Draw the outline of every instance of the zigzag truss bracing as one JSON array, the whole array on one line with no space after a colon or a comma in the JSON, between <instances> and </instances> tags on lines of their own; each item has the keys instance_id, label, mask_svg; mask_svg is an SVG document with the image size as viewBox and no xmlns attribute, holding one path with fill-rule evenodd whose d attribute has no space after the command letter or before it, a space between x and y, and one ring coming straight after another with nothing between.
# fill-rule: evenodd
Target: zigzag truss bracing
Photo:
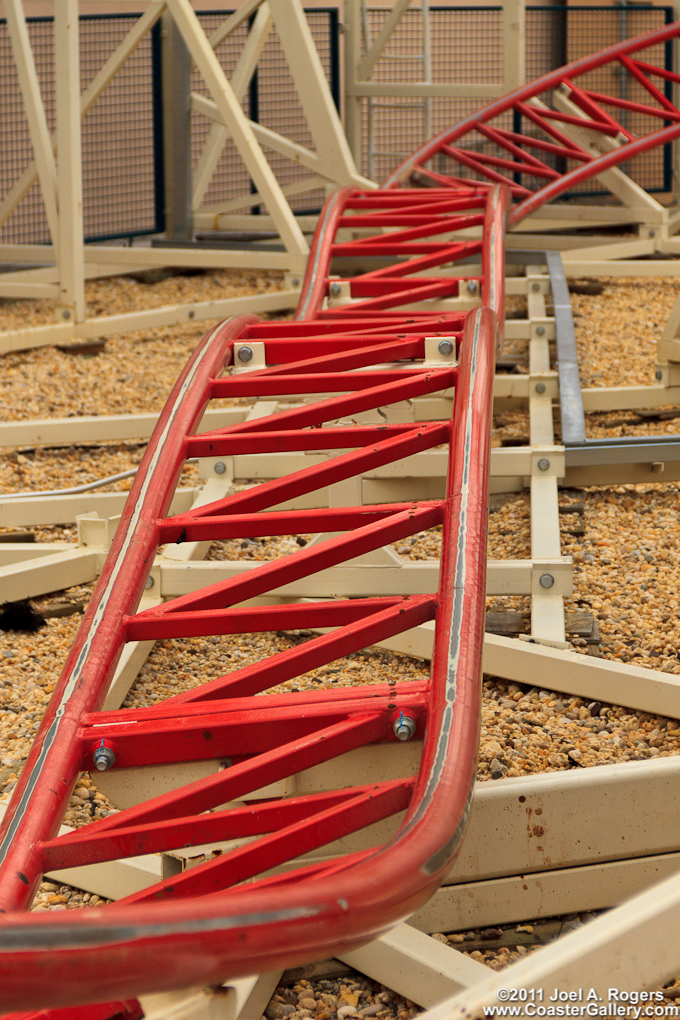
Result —
<instances>
[{"instance_id":1,"label":"zigzag truss bracing","mask_svg":"<svg viewBox=\"0 0 680 1020\"><path fill-rule=\"evenodd\" d=\"M50 1016L67 1016L76 1004L111 998L95 1015L134 1014L135 995L255 973L360 945L411 913L433 893L458 849L469 809L477 744L486 567L485 542L493 371L503 304L503 234L509 191L463 187L452 191L340 191L327 203L316 237L296 319L269 323L243 315L207 334L180 377L152 436L95 592L4 821L2 836L0 967L6 1009L51 1009ZM330 631L274 657L145 710L101 711L110 679L127 644L164 637L331 627ZM214 860L127 897L105 910L37 917L25 912L43 872L224 840L237 842ZM158 545L313 531L322 537L299 552L136 613ZM319 601L292 601L286 595L300 578L332 576L333 568L435 524L445 529L439 586L407 594L335 599L332 579ZM431 682L375 686L321 694L267 695L270 686L429 620L437 621ZM215 764L209 774L64 836L56 832L79 774L97 764L111 772L207 760ZM314 465L178 515L167 515L184 459L323 450L328 456ZM379 505L322 506L318 493L376 467L448 444L449 466L444 498ZM404 739L424 742L418 774L344 787L344 763L362 748ZM197 425L210 399L256 395L300 396L306 401L274 415L195 435ZM397 817L383 845L296 870L295 859L355 831ZM480 253L483 306L472 313L437 310L437 301L455 298L461 286L455 262ZM332 257L381 258L380 267L355 276L348 285L353 302L325 308ZM304 795L280 795L291 776L337 760L337 788ZM444 420L416 421L421 397L454 408ZM458 230L483 223L483 241L458 240ZM410 406L413 420L390 421L392 406ZM267 367L224 375L229 366L250 368L247 358ZM345 240L359 226L364 237Z\"/></svg>"}]
</instances>

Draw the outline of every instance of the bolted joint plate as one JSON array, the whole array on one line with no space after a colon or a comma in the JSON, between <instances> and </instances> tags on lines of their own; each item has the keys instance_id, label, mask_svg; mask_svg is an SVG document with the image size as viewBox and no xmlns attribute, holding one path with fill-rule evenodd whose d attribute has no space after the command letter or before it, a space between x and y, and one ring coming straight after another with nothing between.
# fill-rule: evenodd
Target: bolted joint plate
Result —
<instances>
[{"instance_id":1,"label":"bolted joint plate","mask_svg":"<svg viewBox=\"0 0 680 1020\"><path fill-rule=\"evenodd\" d=\"M424 342L425 354L424 367L434 366L435 367L440 367L444 365L451 367L457 366L458 362L456 354L456 338L452 336L450 337L439 336L435 337L425 337ZM448 347L452 348L449 353Z\"/></svg>"},{"instance_id":2,"label":"bolted joint plate","mask_svg":"<svg viewBox=\"0 0 680 1020\"><path fill-rule=\"evenodd\" d=\"M550 317L531 318L530 338L552 341L556 340L556 330L554 318Z\"/></svg>"},{"instance_id":3,"label":"bolted joint plate","mask_svg":"<svg viewBox=\"0 0 680 1020\"><path fill-rule=\"evenodd\" d=\"M265 345L263 342L259 342L244 341L234 343L232 373L233 375L256 371L266 368ZM247 361L239 358L239 352L242 348L246 348L253 353L249 357L246 351L245 355Z\"/></svg>"},{"instance_id":4,"label":"bolted joint plate","mask_svg":"<svg viewBox=\"0 0 680 1020\"><path fill-rule=\"evenodd\" d=\"M531 398L539 396L546 399L555 400L559 399L558 378L556 372L546 372L544 373L534 373L529 376L528 396Z\"/></svg>"},{"instance_id":5,"label":"bolted joint plate","mask_svg":"<svg viewBox=\"0 0 680 1020\"><path fill-rule=\"evenodd\" d=\"M533 559L532 564L532 597L540 596L545 597L557 596L570 597L573 591L573 569L571 556L547 559ZM546 575L553 577L553 584L549 586L546 585Z\"/></svg>"},{"instance_id":6,"label":"bolted joint plate","mask_svg":"<svg viewBox=\"0 0 680 1020\"><path fill-rule=\"evenodd\" d=\"M566 472L565 454L564 447L560 446L547 446L541 447L537 446L532 448L531 455L532 476L552 477L563 478Z\"/></svg>"},{"instance_id":7,"label":"bolted joint plate","mask_svg":"<svg viewBox=\"0 0 680 1020\"><path fill-rule=\"evenodd\" d=\"M213 479L218 477L225 480L234 479L234 457L224 456L202 458L199 459L199 479L204 480Z\"/></svg>"}]
</instances>

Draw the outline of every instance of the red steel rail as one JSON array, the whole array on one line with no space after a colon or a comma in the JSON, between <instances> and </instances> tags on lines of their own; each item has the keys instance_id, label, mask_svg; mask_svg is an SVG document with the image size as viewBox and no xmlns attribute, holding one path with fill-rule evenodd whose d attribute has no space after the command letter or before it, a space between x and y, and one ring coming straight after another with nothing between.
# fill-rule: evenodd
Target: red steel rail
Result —
<instances>
[{"instance_id":1,"label":"red steel rail","mask_svg":"<svg viewBox=\"0 0 680 1020\"><path fill-rule=\"evenodd\" d=\"M463 184L480 186L506 183L517 201L508 219L512 227L537 209L594 176L680 137L680 112L667 93L680 83L680 75L654 63L666 44L680 36L680 21L657 31L622 42L556 70L517 89L434 137L405 160L385 181L383 187L395 189L409 180L438 188ZM619 72L604 81L626 82L625 97L615 90L607 92L591 87L600 80L595 73L610 65ZM555 89L572 104L565 109L555 108L550 96ZM575 130L586 133L592 147L569 134ZM644 50L652 50L649 60L639 58Z\"/></svg>"},{"instance_id":2,"label":"red steel rail","mask_svg":"<svg viewBox=\"0 0 680 1020\"><path fill-rule=\"evenodd\" d=\"M435 891L455 855L464 831L473 786L479 723L481 656L484 621L488 477L493 373L503 301L503 235L510 190L461 187L453 190L340 191L329 200L320 220L295 321L271 322L244 315L215 327L198 346L169 397L146 451L103 570L0 830L0 1009L35 1011L25 1016L95 1020L142 1015L134 996L163 989L210 983L299 963L364 943L408 916ZM129 641L331 627L330 631L152 707L102 712L101 707L122 648ZM35 915L28 910L42 873L226 840L242 841L230 851L103 909ZM333 598L289 604L278 595L288 585L438 524L444 528L439 588L411 595ZM312 532L333 536L147 611L136 611L159 544ZM430 681L268 695L268 688L430 620L437 622ZM57 831L78 777L103 753L114 770L212 759L227 767L60 837ZM214 503L168 517L171 500L186 458L319 450L330 454L310 467L236 492ZM450 468L442 499L319 509L318 490L448 442ZM424 742L418 775L345 787L342 755L412 735ZM302 394L311 401L265 417L196 435L205 406L215 398ZM388 843L295 869L292 862L326 844L402 812ZM275 797L257 791L332 759L337 761L337 787L304 796ZM390 423L389 406L454 388L453 420ZM455 275L456 263L481 255L482 307L465 315L454 301L471 277ZM236 343L264 343L266 369L224 376ZM358 259L367 267L345 281L329 280L333 257ZM324 298L349 287L352 302L324 308ZM361 416L378 408L387 422L362 424ZM483 226L482 241L460 236L469 226Z\"/></svg>"}]
</instances>

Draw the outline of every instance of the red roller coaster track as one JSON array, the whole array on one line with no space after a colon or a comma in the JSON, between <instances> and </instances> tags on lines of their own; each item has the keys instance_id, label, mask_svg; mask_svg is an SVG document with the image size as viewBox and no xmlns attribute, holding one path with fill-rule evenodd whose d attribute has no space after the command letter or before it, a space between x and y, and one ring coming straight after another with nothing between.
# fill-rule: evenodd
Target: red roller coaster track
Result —
<instances>
[{"instance_id":1,"label":"red roller coaster track","mask_svg":"<svg viewBox=\"0 0 680 1020\"><path fill-rule=\"evenodd\" d=\"M478 729L485 581L485 544L491 399L498 321L503 305L503 234L509 191L501 187L488 190L360 192L346 188L330 199L322 218L295 322L266 323L247 315L218 326L200 343L169 398L140 467L108 559L8 811L2 834L0 985L5 1009L62 1007L250 974L364 942L413 912L436 889L462 838L472 789ZM332 626L332 631L154 707L114 712L98 710L125 641ZM415 595L253 606L240 604L434 525L444 525L440 589ZM25 912L44 871L244 837L258 837L206 863L102 910L39 917ZM157 548L164 543L311 532L340 534L240 575L134 615ZM229 767L68 834L55 836L77 778L102 746L115 755L115 769L229 757ZM431 682L255 697L276 684L434 618L437 624ZM448 442L450 462L445 499L331 509L272 509L333 483ZM180 515L166 516L185 458L298 450L336 451L321 463ZM419 776L346 788L338 761L337 789L308 796L257 796L264 787L368 744L395 741L397 727L424 740ZM218 431L193 435L209 399L328 392L338 394ZM242 884L334 840L400 812L407 814L387 845ZM453 388L456 394L453 421L374 425L335 425L369 410ZM457 295L461 280L451 275L415 275L481 252L484 307L471 314L407 309L431 299ZM351 304L322 311L333 255L376 255L408 258L351 279ZM267 369L220 377L236 342L264 343ZM457 240L457 232L483 223L483 241ZM82 1013L89 1018L127 1009L118 1002ZM361 227L363 238L344 242L335 233ZM422 364L431 343L440 361Z\"/></svg>"},{"instance_id":2,"label":"red roller coaster track","mask_svg":"<svg viewBox=\"0 0 680 1020\"><path fill-rule=\"evenodd\" d=\"M296 318L272 324L245 315L218 326L202 340L170 395L139 469L109 556L0 830L0 1006L35 1011L21 1016L98 1020L141 1016L136 995L272 970L363 944L410 914L436 890L462 839L473 785L478 731L485 583L486 521L494 354L503 313L503 235L512 194L518 199L513 222L581 180L680 135L680 114L650 79L680 83L680 77L630 56L680 35L680 23L555 72L497 102L421 149L377 192L344 189L330 198L320 217ZM254 666L243 668L154 707L113 712L100 710L124 643L164 637L335 628ZM103 909L37 916L27 911L43 872L228 840L243 841L220 856ZM281 588L439 523L444 527L439 588L403 597L332 598L282 605ZM149 610L136 612L157 548L166 543L311 532L335 536ZM263 693L277 684L429 620L436 622L431 681L281 695ZM228 766L64 836L56 834L78 777L100 753L114 770L212 760ZM186 458L327 450L322 462L179 515L167 515ZM444 499L309 510L314 491L443 444L449 444L449 468ZM423 739L418 776L343 787L343 756L367 745L394 742L398 735ZM212 399L303 394L310 403L196 436L204 408ZM347 425L367 411L456 388L452 421ZM295 859L361 828L402 812L403 818L386 844L295 869ZM650 98L646 103L619 100L574 85L574 79L616 60ZM307 796L274 797L260 792L273 783L337 758L337 787ZM481 255L481 307L467 314L437 310L437 301L459 295L455 264ZM337 286L329 277L333 257L386 261L343 282L352 302L324 308ZM223 376L237 344L264 344L265 369ZM610 105L671 125L637 138L603 108ZM587 128L596 139L616 139L617 148L598 157L568 137L565 126ZM561 85L584 118L536 104L538 95ZM481 179L463 180L426 166L434 156L453 160ZM490 122L512 110L532 127L523 133ZM505 151L501 156L459 147L473 135ZM566 173L529 153L527 148L565 161ZM412 190L399 186L414 173L431 186ZM482 240L467 236L481 226Z\"/></svg>"},{"instance_id":3,"label":"red roller coaster track","mask_svg":"<svg viewBox=\"0 0 680 1020\"><path fill-rule=\"evenodd\" d=\"M663 46L680 36L680 23L676 22L652 33L620 43L554 71L510 93L430 140L402 163L382 185L394 189L410 179L439 188L464 183L507 183L518 202L510 213L509 224L514 225L545 204L599 174L680 137L680 112L672 101L672 87L680 84L680 75L652 62L663 55ZM592 86L609 80L596 73L611 65L621 70L614 80L627 86L607 92ZM573 132L585 132L591 146L575 138ZM637 55L646 50L653 51L647 61ZM610 110L619 111L618 121Z\"/></svg>"}]
</instances>

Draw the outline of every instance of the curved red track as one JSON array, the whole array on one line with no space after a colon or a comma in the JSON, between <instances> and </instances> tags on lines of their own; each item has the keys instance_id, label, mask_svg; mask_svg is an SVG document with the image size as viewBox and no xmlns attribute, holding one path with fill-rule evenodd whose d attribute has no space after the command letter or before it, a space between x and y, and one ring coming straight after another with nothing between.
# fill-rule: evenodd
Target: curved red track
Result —
<instances>
[{"instance_id":1,"label":"curved red track","mask_svg":"<svg viewBox=\"0 0 680 1020\"><path fill-rule=\"evenodd\" d=\"M288 965L360 944L412 913L436 889L462 838L472 790L478 736L491 397L503 276L503 233L509 190L478 191L339 192L324 210L295 322L265 323L246 315L220 325L204 338L175 386L149 444L98 585L9 808L1 836L0 984L4 1008L45 1008L116 999L84 1017L110 1016L122 1001L145 991L207 983ZM117 659L126 640L327 627L335 630L153 707L115 712L99 711ZM444 529L440 589L422 594L283 604L241 606L245 602L437 524ZM103 910L37 916L25 912L44 871L254 835L257 839ZM158 544L311 531L338 535L233 578L135 614ZM75 782L102 741L115 752L115 769L229 757L230 767L61 837L55 835ZM431 682L258 696L268 687L433 618L437 620ZM450 464L444 499L330 509L271 510L327 485L449 442ZM177 516L166 515L185 458L318 449L337 452L316 465ZM419 775L344 789L340 762L336 789L302 797L258 798L258 789L369 744L395 741L394 722L409 716L424 744ZM337 393L287 411L200 435L194 433L208 400L219 397ZM387 845L238 885L399 811L406 816ZM456 387L454 420L372 425L334 425L369 411ZM473 254L482 255L482 292L489 305L471 313L428 309L427 301L456 298L461 282L449 266ZM351 278L352 304L323 310L333 255L404 259ZM236 342L264 343L267 369L222 378ZM484 241L457 240L457 231L483 223ZM336 234L361 229L363 237L341 241ZM454 353L431 353L445 337Z\"/></svg>"},{"instance_id":2,"label":"curved red track","mask_svg":"<svg viewBox=\"0 0 680 1020\"><path fill-rule=\"evenodd\" d=\"M89 1020L139 1016L138 994L271 970L362 944L413 912L436 889L462 839L473 785L478 728L485 583L486 514L494 352L503 310L503 234L511 193L518 199L512 222L589 176L680 135L680 114L651 79L680 83L680 78L632 56L680 34L679 23L548 75L487 108L422 148L377 193L343 189L322 211L295 321L268 324L248 315L221 324L204 338L175 386L148 446L103 572L0 831L0 984L3 1009L48 1010L38 1015ZM103 713L100 708L123 644L132 640L329 627L333 630L152 708ZM217 858L104 909L37 916L26 912L44 871L226 840L243 841ZM336 536L141 613L135 612L159 544L311 532ZM280 589L436 524L444 526L439 590L346 599L331 596L316 602L282 602ZM114 770L228 757L228 767L62 837L55 835L77 779L102 741L115 755ZM431 619L437 621L431 681L282 695L263 694L268 688ZM304 796L258 796L264 787L365 746L395 741L394 721L409 718L424 746L418 776L345 788L339 760L337 788ZM291 451L328 451L326 460L180 515L167 514L186 457L226 457ZM314 491L448 442L450 467L443 499L319 510ZM664 126L637 139L605 109L621 102L575 84L575 79L611 62L619 62L649 98L624 107ZM196 436L203 411L212 398L284 395L317 399L276 414ZM402 811L405 817L383 846L290 870L294 858ZM453 420L355 424L365 412L445 391L456 387ZM236 343L264 344L266 369L223 377ZM379 263L343 282L329 279L333 257ZM466 315L452 307L463 284L480 282L482 307ZM617 148L598 155L568 137L568 129L585 126L604 145L613 138ZM455 161L480 179L469 182L427 166L434 156ZM558 85L577 113L553 110L535 100ZM522 134L493 122L511 109L532 126ZM481 255L480 275L456 276L456 264ZM494 144L502 155L457 144L474 136ZM352 302L324 308L327 295L351 296ZM532 152L567 161L564 174ZM413 174L428 188L400 187ZM468 237L470 227L483 228L481 241Z\"/></svg>"},{"instance_id":3,"label":"curved red track","mask_svg":"<svg viewBox=\"0 0 680 1020\"><path fill-rule=\"evenodd\" d=\"M680 84L680 75L655 64L655 58L663 55L663 44L680 37L680 21L656 31L621 43L551 72L517 89L436 136L407 158L384 183L382 187L397 188L409 180L439 188L444 186L508 184L517 202L508 219L512 227L538 208L600 173L680 137L680 112L671 100L671 86ZM628 99L613 91L608 93L592 88L592 74L608 66L621 73L611 74L614 82L626 77ZM626 123L627 119L634 121L635 134Z\"/></svg>"}]
</instances>

